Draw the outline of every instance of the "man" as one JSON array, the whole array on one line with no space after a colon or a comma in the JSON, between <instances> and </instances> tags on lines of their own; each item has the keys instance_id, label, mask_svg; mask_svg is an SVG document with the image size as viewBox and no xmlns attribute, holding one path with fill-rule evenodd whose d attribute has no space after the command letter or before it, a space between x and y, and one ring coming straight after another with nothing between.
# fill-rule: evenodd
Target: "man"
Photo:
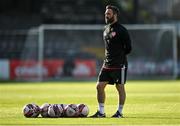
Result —
<instances>
[{"instance_id":1,"label":"man","mask_svg":"<svg viewBox=\"0 0 180 126\"><path fill-rule=\"evenodd\" d=\"M107 84L111 84L112 85L116 84L116 88L118 92L119 98L119 103L117 112L111 117L121 118L123 117L122 112L126 97L126 94L124 85L126 81L127 69L127 60L126 55L130 53L131 49L131 41L127 30L122 25L118 23L119 10L118 8L114 6L108 5L107 7L106 5L105 18L106 26L103 34L103 38L105 43L105 59L102 67L98 77L97 86L97 99L99 104L99 108L97 112L93 115L90 117L106 117L104 110L105 96L105 92L104 90Z\"/></svg>"}]
</instances>

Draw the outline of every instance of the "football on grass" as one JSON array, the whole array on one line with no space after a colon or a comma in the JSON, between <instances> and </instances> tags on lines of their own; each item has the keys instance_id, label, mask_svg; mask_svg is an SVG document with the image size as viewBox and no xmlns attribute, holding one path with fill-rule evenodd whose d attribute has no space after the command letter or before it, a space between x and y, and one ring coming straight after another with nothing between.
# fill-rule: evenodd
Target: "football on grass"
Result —
<instances>
[{"instance_id":1,"label":"football on grass","mask_svg":"<svg viewBox=\"0 0 180 126\"><path fill-rule=\"evenodd\" d=\"M48 108L48 116L53 118L57 118L62 116L63 114L63 106L62 108L61 104L51 104Z\"/></svg>"},{"instance_id":2,"label":"football on grass","mask_svg":"<svg viewBox=\"0 0 180 126\"><path fill-rule=\"evenodd\" d=\"M26 104L23 108L23 115L26 117L30 118L34 118L38 117L38 116L40 113L40 107L37 105L33 103L34 104Z\"/></svg>"},{"instance_id":3,"label":"football on grass","mask_svg":"<svg viewBox=\"0 0 180 126\"><path fill-rule=\"evenodd\" d=\"M63 111L61 115L61 117L65 117L66 116L65 113L65 109L67 105L68 104L58 104L62 107Z\"/></svg>"},{"instance_id":4,"label":"football on grass","mask_svg":"<svg viewBox=\"0 0 180 126\"><path fill-rule=\"evenodd\" d=\"M79 110L76 104L70 104L66 106L65 111L65 115L68 117L77 117L79 112Z\"/></svg>"},{"instance_id":5,"label":"football on grass","mask_svg":"<svg viewBox=\"0 0 180 126\"><path fill-rule=\"evenodd\" d=\"M87 105L83 104L78 104L77 106L79 110L79 112L78 116L81 117L87 117L89 113L89 109Z\"/></svg>"},{"instance_id":6,"label":"football on grass","mask_svg":"<svg viewBox=\"0 0 180 126\"><path fill-rule=\"evenodd\" d=\"M48 109L51 104L47 103L45 103L40 107L41 111L40 113L42 117L49 117L48 113Z\"/></svg>"}]
</instances>

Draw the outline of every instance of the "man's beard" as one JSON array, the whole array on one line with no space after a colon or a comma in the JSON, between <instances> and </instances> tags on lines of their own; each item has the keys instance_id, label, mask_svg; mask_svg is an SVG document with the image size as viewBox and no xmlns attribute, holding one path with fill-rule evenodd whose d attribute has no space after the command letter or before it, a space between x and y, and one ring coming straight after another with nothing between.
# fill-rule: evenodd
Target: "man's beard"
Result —
<instances>
[{"instance_id":1,"label":"man's beard","mask_svg":"<svg viewBox=\"0 0 180 126\"><path fill-rule=\"evenodd\" d=\"M114 22L114 17L109 18L111 19L106 18L105 20L106 24L112 24L110 23Z\"/></svg>"}]
</instances>

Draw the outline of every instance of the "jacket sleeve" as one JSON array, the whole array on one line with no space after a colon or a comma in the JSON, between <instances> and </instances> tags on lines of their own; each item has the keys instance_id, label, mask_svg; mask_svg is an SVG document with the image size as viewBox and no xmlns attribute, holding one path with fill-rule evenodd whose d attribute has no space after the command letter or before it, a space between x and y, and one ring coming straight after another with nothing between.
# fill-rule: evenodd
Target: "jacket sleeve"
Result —
<instances>
[{"instance_id":1,"label":"jacket sleeve","mask_svg":"<svg viewBox=\"0 0 180 126\"><path fill-rule=\"evenodd\" d=\"M131 39L127 30L125 28L124 33L124 45L125 53L128 54L130 53L132 49L131 40Z\"/></svg>"}]
</instances>

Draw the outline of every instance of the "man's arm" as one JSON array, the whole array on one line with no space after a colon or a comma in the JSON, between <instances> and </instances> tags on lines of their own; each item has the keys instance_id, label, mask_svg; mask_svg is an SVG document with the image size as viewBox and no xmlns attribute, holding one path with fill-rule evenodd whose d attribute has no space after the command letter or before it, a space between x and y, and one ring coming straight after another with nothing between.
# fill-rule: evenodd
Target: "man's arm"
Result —
<instances>
[{"instance_id":1,"label":"man's arm","mask_svg":"<svg viewBox=\"0 0 180 126\"><path fill-rule=\"evenodd\" d=\"M129 34L127 30L125 30L124 33L124 45L125 53L128 54L130 53L132 49L131 40Z\"/></svg>"}]
</instances>

